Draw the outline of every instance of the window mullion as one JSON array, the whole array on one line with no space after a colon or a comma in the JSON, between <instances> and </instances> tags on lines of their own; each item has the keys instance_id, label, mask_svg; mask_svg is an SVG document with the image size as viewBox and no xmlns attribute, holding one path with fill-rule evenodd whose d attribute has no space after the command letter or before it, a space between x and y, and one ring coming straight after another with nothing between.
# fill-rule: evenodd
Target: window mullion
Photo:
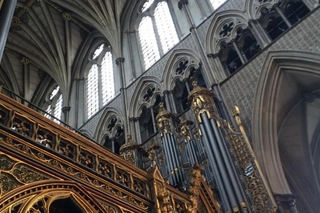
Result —
<instances>
[{"instance_id":1,"label":"window mullion","mask_svg":"<svg viewBox=\"0 0 320 213\"><path fill-rule=\"evenodd\" d=\"M99 109L101 109L103 105L102 94L102 77L101 64L97 64L98 68L98 95L99 105Z\"/></svg>"},{"instance_id":2,"label":"window mullion","mask_svg":"<svg viewBox=\"0 0 320 213\"><path fill-rule=\"evenodd\" d=\"M159 33L157 28L156 23L154 16L155 15L151 15L151 18L154 32L155 32L156 41L158 46L158 49L160 53L160 56L163 56L164 54L163 48L161 44Z\"/></svg>"},{"instance_id":3,"label":"window mullion","mask_svg":"<svg viewBox=\"0 0 320 213\"><path fill-rule=\"evenodd\" d=\"M179 38L181 38L182 34L182 31L180 26L178 22L177 15L174 11L172 3L172 1L166 1L170 11L171 15L174 25L175 28Z\"/></svg>"},{"instance_id":4,"label":"window mullion","mask_svg":"<svg viewBox=\"0 0 320 213\"><path fill-rule=\"evenodd\" d=\"M154 110L152 106L150 109L152 120L153 125L154 133L157 132L156 123L154 114Z\"/></svg>"},{"instance_id":5,"label":"window mullion","mask_svg":"<svg viewBox=\"0 0 320 213\"><path fill-rule=\"evenodd\" d=\"M246 61L238 47L235 41L233 40L232 39L232 44L234 48L238 55L238 56L240 59L242 63L242 64L246 63Z\"/></svg>"}]
</instances>

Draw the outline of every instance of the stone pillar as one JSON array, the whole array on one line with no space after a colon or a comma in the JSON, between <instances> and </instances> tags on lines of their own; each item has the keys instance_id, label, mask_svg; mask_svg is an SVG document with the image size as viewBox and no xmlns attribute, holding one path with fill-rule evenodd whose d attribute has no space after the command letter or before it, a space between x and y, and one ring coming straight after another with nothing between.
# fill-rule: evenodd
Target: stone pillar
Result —
<instances>
[{"instance_id":1,"label":"stone pillar","mask_svg":"<svg viewBox=\"0 0 320 213\"><path fill-rule=\"evenodd\" d=\"M17 1L18 0L4 0L3 4L0 11L0 63L1 61L4 50L6 44L7 38L11 24L11 22L14 12Z\"/></svg>"},{"instance_id":2,"label":"stone pillar","mask_svg":"<svg viewBox=\"0 0 320 213\"><path fill-rule=\"evenodd\" d=\"M292 26L292 25L288 19L287 19L278 6L275 6L275 9L276 11L284 21L286 23L289 28L293 27Z\"/></svg>"},{"instance_id":3,"label":"stone pillar","mask_svg":"<svg viewBox=\"0 0 320 213\"><path fill-rule=\"evenodd\" d=\"M200 39L198 32L188 7L188 0L180 0L178 3L179 10L180 9L184 11L190 26L190 32L193 39L197 47L198 52L201 57L202 63L204 68L202 74L204 78L205 82L208 87L212 85L216 82L218 78L212 68L206 56L205 50Z\"/></svg>"},{"instance_id":4,"label":"stone pillar","mask_svg":"<svg viewBox=\"0 0 320 213\"><path fill-rule=\"evenodd\" d=\"M127 98L127 94L125 88L125 81L124 64L125 59L121 57L120 57L116 59L116 63L118 66L118 67L120 74L121 83L121 87L120 91L122 95L124 107L124 127L125 133L128 133L129 127L128 111Z\"/></svg>"},{"instance_id":5,"label":"stone pillar","mask_svg":"<svg viewBox=\"0 0 320 213\"><path fill-rule=\"evenodd\" d=\"M69 117L69 113L71 108L70 106L64 106L62 109L62 111L64 115L63 122L67 124L68 124Z\"/></svg>"},{"instance_id":6,"label":"stone pillar","mask_svg":"<svg viewBox=\"0 0 320 213\"><path fill-rule=\"evenodd\" d=\"M259 27L259 25L258 21L254 20L249 20L249 23L251 31L254 36L259 44L261 48L262 49L268 45L271 41L271 40L265 31Z\"/></svg>"},{"instance_id":7,"label":"stone pillar","mask_svg":"<svg viewBox=\"0 0 320 213\"><path fill-rule=\"evenodd\" d=\"M170 111L172 111L171 103L169 99L170 93L170 91L166 90L162 93L164 93L164 98L166 105L167 109Z\"/></svg>"},{"instance_id":8,"label":"stone pillar","mask_svg":"<svg viewBox=\"0 0 320 213\"><path fill-rule=\"evenodd\" d=\"M244 64L245 64L247 60L246 60L245 56L242 52L238 47L238 46L234 40L231 41L233 42L231 42L237 53L243 65Z\"/></svg>"},{"instance_id":9,"label":"stone pillar","mask_svg":"<svg viewBox=\"0 0 320 213\"><path fill-rule=\"evenodd\" d=\"M23 65L23 96L25 100L30 101L29 95L30 85L30 81L29 68L30 60L26 57L22 57L21 62ZM28 104L26 103L25 103L23 104Z\"/></svg>"}]
</instances>

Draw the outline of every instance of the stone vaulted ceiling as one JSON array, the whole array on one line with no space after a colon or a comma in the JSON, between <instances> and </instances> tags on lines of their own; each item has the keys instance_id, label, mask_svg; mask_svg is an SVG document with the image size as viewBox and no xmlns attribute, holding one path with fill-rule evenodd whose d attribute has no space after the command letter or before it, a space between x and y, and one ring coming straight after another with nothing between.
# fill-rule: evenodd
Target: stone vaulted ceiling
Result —
<instances>
[{"instance_id":1,"label":"stone vaulted ceiling","mask_svg":"<svg viewBox=\"0 0 320 213\"><path fill-rule=\"evenodd\" d=\"M4 55L0 67L0 83L17 93L38 105L45 92L54 80L60 87L64 97L69 97L70 90L73 80L79 77L79 72L81 72L81 66L85 56L95 39L100 38L106 39L112 47L115 57L121 56L121 47L120 16L127 0L18 0L7 42Z\"/></svg>"}]
</instances>

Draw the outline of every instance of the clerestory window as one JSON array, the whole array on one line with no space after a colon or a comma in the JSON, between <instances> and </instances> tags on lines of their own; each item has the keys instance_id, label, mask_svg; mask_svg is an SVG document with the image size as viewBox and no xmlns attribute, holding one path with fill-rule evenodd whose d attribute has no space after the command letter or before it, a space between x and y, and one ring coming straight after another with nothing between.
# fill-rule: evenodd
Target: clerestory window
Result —
<instances>
[{"instance_id":1,"label":"clerestory window","mask_svg":"<svg viewBox=\"0 0 320 213\"><path fill-rule=\"evenodd\" d=\"M91 60L92 64L89 71L87 76L86 87L87 114L87 118L92 117L95 113L109 102L114 96L115 91L114 86L113 59L110 46L104 45L106 44L102 44L92 53Z\"/></svg>"},{"instance_id":2,"label":"clerestory window","mask_svg":"<svg viewBox=\"0 0 320 213\"><path fill-rule=\"evenodd\" d=\"M50 119L53 119L53 115L57 119L54 119L54 121L59 123L59 121L60 120L61 120L62 111L63 103L63 97L60 91L60 87L58 86L56 86L52 91L49 96L49 101L48 99L49 104L46 109L46 113L47 113L45 116Z\"/></svg>"},{"instance_id":3,"label":"clerestory window","mask_svg":"<svg viewBox=\"0 0 320 213\"><path fill-rule=\"evenodd\" d=\"M144 68L147 69L151 67L155 62L159 60L161 56L170 50L173 46L179 42L179 40L173 21L168 5L167 1L155 0L149 0L142 6L141 13L142 17L138 27L138 32L141 50L143 58Z\"/></svg>"}]
</instances>

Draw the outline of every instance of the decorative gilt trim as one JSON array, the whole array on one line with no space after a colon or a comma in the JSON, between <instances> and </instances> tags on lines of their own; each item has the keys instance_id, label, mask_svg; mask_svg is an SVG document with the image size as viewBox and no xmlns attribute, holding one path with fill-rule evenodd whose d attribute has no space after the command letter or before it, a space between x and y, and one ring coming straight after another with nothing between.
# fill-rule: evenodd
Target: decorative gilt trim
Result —
<instances>
[{"instance_id":1,"label":"decorative gilt trim","mask_svg":"<svg viewBox=\"0 0 320 213\"><path fill-rule=\"evenodd\" d=\"M220 205L216 199L214 198L212 190L210 189L205 180L205 179L201 173L202 169L203 168L198 165L196 165L192 168L191 173L192 171L192 177L190 182L191 184L189 191L190 195L191 205L187 205L187 212L190 213L197 213L199 209L200 205L200 199L201 199L208 213L222 213Z\"/></svg>"},{"instance_id":2,"label":"decorative gilt trim","mask_svg":"<svg viewBox=\"0 0 320 213\"><path fill-rule=\"evenodd\" d=\"M270 189L264 177L261 169L255 155L245 131L241 121L239 108L236 105L233 114L240 132L235 131L232 125L225 120L222 122L224 131L225 131L235 157L242 172L243 179L246 185L247 190L252 202L252 210L255 212L259 212L274 213L277 211L277 207Z\"/></svg>"},{"instance_id":3,"label":"decorative gilt trim","mask_svg":"<svg viewBox=\"0 0 320 213\"><path fill-rule=\"evenodd\" d=\"M157 116L156 117L156 123L157 127L161 132L161 136L164 133L172 134L172 127L171 125L172 121L179 123L179 121L177 117L172 113L166 110L162 101L159 105L159 112Z\"/></svg>"},{"instance_id":4,"label":"decorative gilt trim","mask_svg":"<svg viewBox=\"0 0 320 213\"><path fill-rule=\"evenodd\" d=\"M208 118L210 119L214 118L217 122L218 121L214 108L213 100L214 96L212 92L207 89L208 88L199 87L196 81L193 81L192 86L193 84L193 90L189 93L188 98L189 103L194 112L198 122L202 124L201 114L203 113L207 114Z\"/></svg>"}]
</instances>

